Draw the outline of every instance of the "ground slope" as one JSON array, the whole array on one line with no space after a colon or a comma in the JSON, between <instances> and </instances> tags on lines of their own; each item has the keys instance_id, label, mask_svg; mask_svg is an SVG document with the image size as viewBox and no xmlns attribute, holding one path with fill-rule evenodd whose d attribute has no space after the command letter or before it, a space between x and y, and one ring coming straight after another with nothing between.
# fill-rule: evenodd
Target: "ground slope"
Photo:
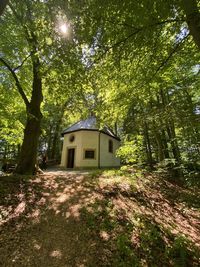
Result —
<instances>
[{"instance_id":1,"label":"ground slope","mask_svg":"<svg viewBox=\"0 0 200 267\"><path fill-rule=\"evenodd\" d=\"M200 196L197 189L190 190L176 185L169 182L160 175L147 173L134 170L126 173L119 171L74 172L48 171L44 174L36 177L16 177L10 176L0 177L1 208L0 251L0 266L38 266L42 267L65 266L71 267L76 266L165 266L199 266L200 232Z\"/></svg>"}]
</instances>

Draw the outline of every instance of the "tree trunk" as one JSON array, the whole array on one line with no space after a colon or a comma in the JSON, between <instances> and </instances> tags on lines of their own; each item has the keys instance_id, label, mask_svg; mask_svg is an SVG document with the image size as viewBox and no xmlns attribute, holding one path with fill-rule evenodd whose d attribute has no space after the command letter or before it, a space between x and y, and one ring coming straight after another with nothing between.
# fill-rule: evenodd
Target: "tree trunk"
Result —
<instances>
[{"instance_id":1,"label":"tree trunk","mask_svg":"<svg viewBox=\"0 0 200 267\"><path fill-rule=\"evenodd\" d=\"M0 17L3 13L3 12L7 5L9 1L10 0L1 0L0 3Z\"/></svg>"},{"instance_id":2,"label":"tree trunk","mask_svg":"<svg viewBox=\"0 0 200 267\"><path fill-rule=\"evenodd\" d=\"M20 158L16 169L16 173L21 174L34 174L35 170L35 166L37 157L37 153L38 143L40 132L40 126L41 118L29 118L28 116L27 120L26 125L24 132L24 137L20 155Z\"/></svg>"},{"instance_id":3,"label":"tree trunk","mask_svg":"<svg viewBox=\"0 0 200 267\"><path fill-rule=\"evenodd\" d=\"M162 141L162 139L160 133L156 130L158 129L154 129L154 134L156 141L157 146L157 150L159 161L160 162L164 160L165 158L163 146Z\"/></svg>"},{"instance_id":4,"label":"tree trunk","mask_svg":"<svg viewBox=\"0 0 200 267\"><path fill-rule=\"evenodd\" d=\"M53 139L51 152L50 156L51 154L51 159L56 159L56 155L58 142L59 135L60 125L61 120L59 120L56 125L54 134Z\"/></svg>"},{"instance_id":5,"label":"tree trunk","mask_svg":"<svg viewBox=\"0 0 200 267\"><path fill-rule=\"evenodd\" d=\"M181 155L177 140L175 129L175 126L174 121L172 115L171 117L167 119L166 124L166 131L168 135L169 141L171 145L171 149L173 154L173 156L177 163L180 164L181 162ZM170 96L168 91L166 97L166 103L170 103Z\"/></svg>"},{"instance_id":6,"label":"tree trunk","mask_svg":"<svg viewBox=\"0 0 200 267\"><path fill-rule=\"evenodd\" d=\"M165 158L169 158L170 157L169 154L168 146L167 141L166 134L164 130L162 130L162 140L164 151Z\"/></svg>"},{"instance_id":7,"label":"tree trunk","mask_svg":"<svg viewBox=\"0 0 200 267\"><path fill-rule=\"evenodd\" d=\"M50 125L48 133L47 149L47 155L49 160L51 158L51 154L52 142L52 131L53 127L50 123Z\"/></svg>"},{"instance_id":8,"label":"tree trunk","mask_svg":"<svg viewBox=\"0 0 200 267\"><path fill-rule=\"evenodd\" d=\"M8 146L6 141L6 143L4 148L4 152L3 157L4 161L6 161L7 157Z\"/></svg>"},{"instance_id":9,"label":"tree trunk","mask_svg":"<svg viewBox=\"0 0 200 267\"><path fill-rule=\"evenodd\" d=\"M151 168L153 165L153 161L152 152L150 140L149 135L149 130L146 122L145 120L144 129L145 144L146 150L148 164L150 165Z\"/></svg>"},{"instance_id":10,"label":"tree trunk","mask_svg":"<svg viewBox=\"0 0 200 267\"><path fill-rule=\"evenodd\" d=\"M181 162L181 157L180 152L177 141L174 125L173 121L171 120L168 125L167 127L167 131L171 145L172 151L174 158L179 165Z\"/></svg>"},{"instance_id":11,"label":"tree trunk","mask_svg":"<svg viewBox=\"0 0 200 267\"><path fill-rule=\"evenodd\" d=\"M163 151L165 159L170 158L169 154L168 145L167 139L166 132L163 128L161 131L161 135L162 141ZM161 103L163 111L164 112L166 112L166 107L168 103L169 105L169 99L168 99L169 97L168 92L166 96L166 92L162 89L160 89L160 93ZM160 120L160 125L164 124L163 123L161 119ZM165 123L166 125L166 122Z\"/></svg>"},{"instance_id":12,"label":"tree trunk","mask_svg":"<svg viewBox=\"0 0 200 267\"><path fill-rule=\"evenodd\" d=\"M33 76L32 93L32 97L30 103L27 108L27 120L24 132L24 137L20 155L19 161L15 172L19 174L35 174L35 168L36 164L37 156L38 143L40 134L40 128L42 116L40 109L40 106L43 98L42 95L42 80L40 75L39 70L40 63L38 58L34 57L33 60Z\"/></svg>"},{"instance_id":13,"label":"tree trunk","mask_svg":"<svg viewBox=\"0 0 200 267\"><path fill-rule=\"evenodd\" d=\"M188 25L190 32L193 37L194 41L200 50L200 13L198 9L197 2L196 0L182 0L182 6L186 15L186 21Z\"/></svg>"},{"instance_id":14,"label":"tree trunk","mask_svg":"<svg viewBox=\"0 0 200 267\"><path fill-rule=\"evenodd\" d=\"M50 135L51 140L49 140L50 148L49 146L48 152L49 158L53 159L57 159L58 146L59 142L59 138L60 126L62 123L62 122L66 107L67 107L68 103L70 103L70 99L68 99L63 105L61 109L57 120L54 124L55 125L53 133L53 136ZM52 126L51 131L53 128Z\"/></svg>"}]
</instances>

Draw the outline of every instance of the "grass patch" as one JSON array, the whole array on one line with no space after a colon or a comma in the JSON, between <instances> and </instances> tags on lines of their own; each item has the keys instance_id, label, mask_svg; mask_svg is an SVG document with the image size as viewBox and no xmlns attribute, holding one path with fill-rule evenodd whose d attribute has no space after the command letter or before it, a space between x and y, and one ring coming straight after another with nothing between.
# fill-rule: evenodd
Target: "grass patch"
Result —
<instances>
[{"instance_id":1,"label":"grass patch","mask_svg":"<svg viewBox=\"0 0 200 267\"><path fill-rule=\"evenodd\" d=\"M170 196L176 194L176 199L181 200L176 205L183 204L187 197L189 202L196 196L192 193L188 196L181 188L163 183L163 176L149 173L139 170L131 170L127 168L123 169L99 170L92 174L95 179L103 197L100 201L92 205L90 211L84 210L84 216L89 228L102 238L107 248L111 251L111 255L108 261L111 264L106 266L117 266L121 267L136 266L167 266L183 267L190 266L199 266L200 262L199 249L191 239L187 235L186 229L184 227L185 235L182 232L181 218L182 214L180 209L173 206L169 206ZM173 209L179 221L180 219L180 226L175 221L171 220L168 226L166 222L168 219L166 211ZM157 217L154 212L159 212L159 223ZM190 215L188 215L188 228L190 224ZM160 189L165 184L164 192ZM148 211L148 215L144 214ZM167 196L166 192L170 193ZM174 205L172 201L171 205ZM185 219L185 213L183 218Z\"/></svg>"}]
</instances>

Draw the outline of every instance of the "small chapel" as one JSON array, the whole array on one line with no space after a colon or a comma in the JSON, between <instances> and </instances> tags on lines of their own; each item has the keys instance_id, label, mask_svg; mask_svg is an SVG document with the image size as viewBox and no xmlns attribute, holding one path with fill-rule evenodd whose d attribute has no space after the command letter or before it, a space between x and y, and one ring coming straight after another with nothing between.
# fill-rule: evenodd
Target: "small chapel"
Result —
<instances>
[{"instance_id":1,"label":"small chapel","mask_svg":"<svg viewBox=\"0 0 200 267\"><path fill-rule=\"evenodd\" d=\"M61 167L70 168L90 168L119 167L120 165L120 159L116 155L116 151L120 145L120 138L114 134L112 130L109 127L105 126L101 129L98 126L97 122L96 117L91 117L85 120L82 120L65 129L62 133L63 138L64 137L62 153L61 162Z\"/></svg>"}]
</instances>

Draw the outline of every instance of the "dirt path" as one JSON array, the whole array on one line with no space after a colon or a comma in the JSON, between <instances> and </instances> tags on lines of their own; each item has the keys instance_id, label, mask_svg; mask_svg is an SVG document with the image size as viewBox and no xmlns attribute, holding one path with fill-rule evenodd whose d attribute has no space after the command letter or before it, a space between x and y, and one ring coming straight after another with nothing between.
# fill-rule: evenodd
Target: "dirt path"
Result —
<instances>
[{"instance_id":1,"label":"dirt path","mask_svg":"<svg viewBox=\"0 0 200 267\"><path fill-rule=\"evenodd\" d=\"M0 251L0 265L5 267L14 266L49 266L101 266L99 254L103 248L101 240L91 232L87 224L81 216L79 210L96 201L98 196L92 189L92 182L89 183L84 174L77 172L66 172L59 171L55 172L48 172L32 181L32 184L28 184L23 188L21 188L21 193L18 197L20 201L14 209L10 208L10 217L6 216L7 223L4 227L1 233L0 241L2 241ZM24 188L28 189L29 195L25 195Z\"/></svg>"},{"instance_id":2,"label":"dirt path","mask_svg":"<svg viewBox=\"0 0 200 267\"><path fill-rule=\"evenodd\" d=\"M119 176L120 171L107 176L104 172L94 175L90 172L72 172L60 171L55 169L37 177L29 179L18 177L0 177L0 208L1 212L0 223L0 266L12 267L99 267L103 266L122 267L152 266L161 267L175 266L180 267L199 266L200 262L199 254L200 240L200 201L199 192L183 189L164 180L159 176L136 174L128 178L124 176Z\"/></svg>"}]
</instances>

